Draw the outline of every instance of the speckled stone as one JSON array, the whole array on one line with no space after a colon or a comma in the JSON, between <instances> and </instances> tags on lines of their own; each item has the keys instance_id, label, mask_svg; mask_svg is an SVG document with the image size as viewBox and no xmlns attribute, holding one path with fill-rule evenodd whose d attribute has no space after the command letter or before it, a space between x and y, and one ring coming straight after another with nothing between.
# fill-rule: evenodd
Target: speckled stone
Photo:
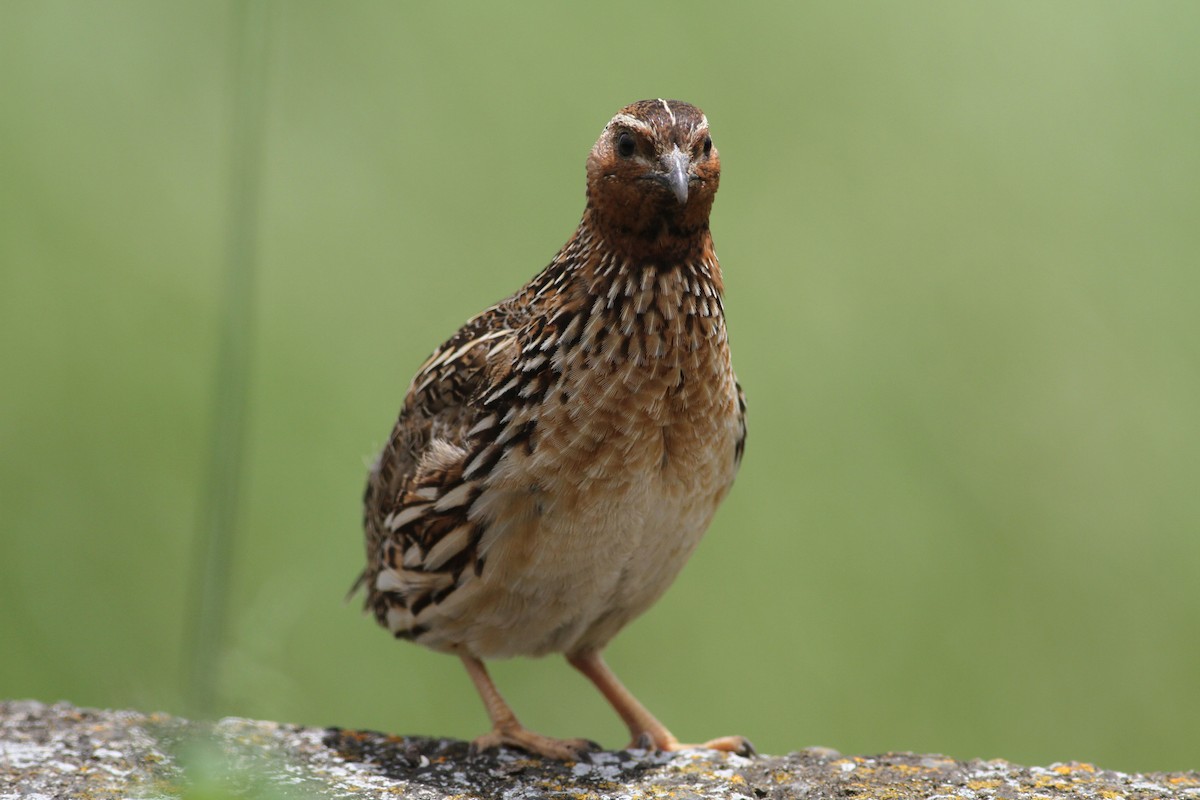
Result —
<instances>
[{"instance_id":1,"label":"speckled stone","mask_svg":"<svg viewBox=\"0 0 1200 800\"><path fill-rule=\"evenodd\" d=\"M465 742L416 737L394 737L373 732L307 728L228 717L216 723L198 723L162 714L82 709L69 705L23 701L0 703L0 798L180 798L195 784L192 796L278 798L725 798L844 798L1002 800L1062 798L1200 798L1200 772L1126 775L1079 762L1026 768L1003 761L957 761L943 757L900 753L871 757L845 756L827 749L809 749L783 756L742 757L703 751L668 754L627 751L593 753L587 763L549 763L509 751L472 755Z\"/></svg>"}]
</instances>

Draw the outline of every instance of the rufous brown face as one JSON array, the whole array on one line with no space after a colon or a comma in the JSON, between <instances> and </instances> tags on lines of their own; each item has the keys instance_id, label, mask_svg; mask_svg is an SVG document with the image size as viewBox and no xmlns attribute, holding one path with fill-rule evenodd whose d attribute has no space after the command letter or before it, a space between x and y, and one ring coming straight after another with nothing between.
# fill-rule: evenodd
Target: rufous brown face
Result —
<instances>
[{"instance_id":1,"label":"rufous brown face","mask_svg":"<svg viewBox=\"0 0 1200 800\"><path fill-rule=\"evenodd\" d=\"M650 246L652 250L671 249L707 231L710 210L719 184L720 164L717 150L712 141L707 120L699 109L682 101L655 99L636 102L619 111L609 122L591 152L587 164L589 204L603 233L614 238L636 240L639 247Z\"/></svg>"}]
</instances>

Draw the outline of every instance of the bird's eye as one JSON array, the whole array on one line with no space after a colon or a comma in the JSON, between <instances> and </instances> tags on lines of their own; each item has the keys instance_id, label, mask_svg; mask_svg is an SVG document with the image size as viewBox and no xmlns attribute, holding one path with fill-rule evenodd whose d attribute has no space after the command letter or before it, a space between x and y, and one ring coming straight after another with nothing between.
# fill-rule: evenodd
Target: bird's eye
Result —
<instances>
[{"instance_id":1,"label":"bird's eye","mask_svg":"<svg viewBox=\"0 0 1200 800\"><path fill-rule=\"evenodd\" d=\"M710 154L712 147L712 141L710 136L706 136L703 143L703 152L706 156Z\"/></svg>"},{"instance_id":2,"label":"bird's eye","mask_svg":"<svg viewBox=\"0 0 1200 800\"><path fill-rule=\"evenodd\" d=\"M617 136L616 143L617 151L620 156L624 158L628 158L632 156L636 149L636 141L631 133L624 131Z\"/></svg>"}]
</instances>

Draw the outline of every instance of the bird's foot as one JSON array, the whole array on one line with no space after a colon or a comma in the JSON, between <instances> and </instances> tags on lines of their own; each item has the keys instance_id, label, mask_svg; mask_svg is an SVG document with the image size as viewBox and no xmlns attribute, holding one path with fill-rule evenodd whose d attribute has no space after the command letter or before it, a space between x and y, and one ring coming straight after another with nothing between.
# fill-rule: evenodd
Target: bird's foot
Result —
<instances>
[{"instance_id":1,"label":"bird's foot","mask_svg":"<svg viewBox=\"0 0 1200 800\"><path fill-rule=\"evenodd\" d=\"M755 755L756 751L750 740L742 736L729 736L713 739L701 744L691 744L681 743L671 734L662 731L657 737L650 731L642 731L629 745L630 749L652 750L670 752L692 749L704 749L728 752L747 757Z\"/></svg>"},{"instance_id":2,"label":"bird's foot","mask_svg":"<svg viewBox=\"0 0 1200 800\"><path fill-rule=\"evenodd\" d=\"M490 732L475 739L471 745L472 752L481 752L503 746L518 748L528 753L548 759L563 761L581 761L588 753L600 750L599 744L586 739L556 739L538 734L519 725L493 728Z\"/></svg>"}]
</instances>

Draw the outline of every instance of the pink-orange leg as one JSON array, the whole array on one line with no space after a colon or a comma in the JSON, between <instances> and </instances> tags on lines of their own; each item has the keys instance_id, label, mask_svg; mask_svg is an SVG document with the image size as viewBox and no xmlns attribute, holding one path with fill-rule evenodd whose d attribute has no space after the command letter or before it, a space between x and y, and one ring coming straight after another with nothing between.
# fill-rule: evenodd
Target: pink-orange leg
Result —
<instances>
[{"instance_id":1,"label":"pink-orange leg","mask_svg":"<svg viewBox=\"0 0 1200 800\"><path fill-rule=\"evenodd\" d=\"M585 651L567 656L569 663L586 676L601 692L626 724L632 736L631 748L644 747L647 741L655 750L672 751L699 747L748 755L754 752L752 744L743 736L728 736L711 740L701 745L681 744L675 736L644 707L621 682L604 661L598 651Z\"/></svg>"},{"instance_id":2,"label":"pink-orange leg","mask_svg":"<svg viewBox=\"0 0 1200 800\"><path fill-rule=\"evenodd\" d=\"M475 739L472 744L475 749L483 751L505 745L519 748L533 754L556 760L571 761L579 760L583 754L595 749L595 745L587 739L555 739L532 732L523 726L495 687L482 660L462 654L461 659L482 699L492 724L492 731Z\"/></svg>"}]
</instances>

